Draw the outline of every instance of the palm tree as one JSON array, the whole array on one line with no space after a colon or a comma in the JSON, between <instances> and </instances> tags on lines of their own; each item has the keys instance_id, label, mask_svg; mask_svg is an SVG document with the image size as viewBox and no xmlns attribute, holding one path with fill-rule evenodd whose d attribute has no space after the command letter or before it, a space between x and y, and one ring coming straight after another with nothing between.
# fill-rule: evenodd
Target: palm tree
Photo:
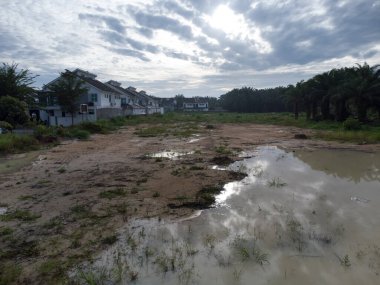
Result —
<instances>
[{"instance_id":1,"label":"palm tree","mask_svg":"<svg viewBox=\"0 0 380 285\"><path fill-rule=\"evenodd\" d=\"M72 126L74 123L74 117L76 113L79 109L79 105L78 101L81 95L86 94L88 90L87 88L83 87L84 81L79 78L73 73L67 70L63 72L58 80L48 87L51 91L55 93L58 103L61 107L63 111L70 113L72 117Z\"/></svg>"},{"instance_id":2,"label":"palm tree","mask_svg":"<svg viewBox=\"0 0 380 285\"><path fill-rule=\"evenodd\" d=\"M287 97L288 101L292 103L293 104L294 112L294 116L297 121L298 119L300 110L304 95L304 90L305 82L302 80L295 85L297 86L292 85L288 85L287 89L285 92L285 96Z\"/></svg>"},{"instance_id":3,"label":"palm tree","mask_svg":"<svg viewBox=\"0 0 380 285\"><path fill-rule=\"evenodd\" d=\"M367 112L371 104L374 100L376 103L376 98L379 91L380 81L380 75L379 64L371 67L366 63L362 64L364 65L357 64L357 66L351 69L351 73L348 81L346 85L346 90L350 97L351 103L356 111L359 121L363 122L367 121Z\"/></svg>"}]
</instances>

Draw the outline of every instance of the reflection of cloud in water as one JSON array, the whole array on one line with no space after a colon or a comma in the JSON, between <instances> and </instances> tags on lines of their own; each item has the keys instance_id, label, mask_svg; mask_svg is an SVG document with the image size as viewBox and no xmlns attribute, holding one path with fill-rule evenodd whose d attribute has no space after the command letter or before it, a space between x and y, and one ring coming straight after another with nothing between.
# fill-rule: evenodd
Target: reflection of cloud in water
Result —
<instances>
[{"instance_id":1,"label":"reflection of cloud in water","mask_svg":"<svg viewBox=\"0 0 380 285\"><path fill-rule=\"evenodd\" d=\"M295 155L273 147L263 147L255 150L255 156L233 164L229 168L245 172L249 175L241 181L226 184L221 194L216 197L217 207L202 211L200 216L171 225L148 221L145 225L148 243L139 236L141 252L136 256L144 256L143 250L147 244L156 249L161 256L164 250L170 258L181 244L188 243L199 252L189 259L193 263L197 278L196 284L236 284L233 268L243 268L239 284L252 284L252 279L257 284L310 284L310 279L316 284L357 284L359 279L365 284L373 284L377 277L374 273L374 269L368 267L368 259L362 262L355 259L355 265L345 272L335 254L348 254L352 259L358 251L351 245L361 243L375 245L380 235L380 199L378 181L366 181L370 177L363 169L376 171L376 166L360 167L348 171L344 170L348 165L338 165L343 160L331 157L342 153L328 150L329 155L321 156L319 152L307 154L307 159L300 153ZM246 239L249 244L257 246L263 253L268 253L270 264L259 267L249 251L250 259L244 263L236 248L230 247L240 234L242 240ZM142 270L138 284L178 284L177 274L181 271L167 272L164 277L157 273L157 264L152 263ZM369 163L371 155L345 152L346 157L351 155L357 165ZM278 178L287 183L279 187L270 187L267 182L274 178ZM359 203L349 197L363 197L369 203ZM344 174L342 177L322 168L327 164L335 173ZM229 260L230 266L219 266L221 260ZM215 243L213 248L205 246L205 238L210 243ZM133 264L133 259L128 264Z\"/></svg>"}]
</instances>

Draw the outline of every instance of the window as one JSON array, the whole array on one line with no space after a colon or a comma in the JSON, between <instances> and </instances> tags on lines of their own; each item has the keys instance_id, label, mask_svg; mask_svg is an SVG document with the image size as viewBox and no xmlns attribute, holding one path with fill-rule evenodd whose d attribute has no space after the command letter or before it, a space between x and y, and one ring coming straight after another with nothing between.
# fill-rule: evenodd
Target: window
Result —
<instances>
[{"instance_id":1,"label":"window","mask_svg":"<svg viewBox=\"0 0 380 285\"><path fill-rule=\"evenodd\" d=\"M97 94L96 93L92 93L94 94L91 94L91 102L97 102L98 100Z\"/></svg>"},{"instance_id":2,"label":"window","mask_svg":"<svg viewBox=\"0 0 380 285\"><path fill-rule=\"evenodd\" d=\"M62 112L62 117L66 117L66 113L64 112Z\"/></svg>"}]
</instances>

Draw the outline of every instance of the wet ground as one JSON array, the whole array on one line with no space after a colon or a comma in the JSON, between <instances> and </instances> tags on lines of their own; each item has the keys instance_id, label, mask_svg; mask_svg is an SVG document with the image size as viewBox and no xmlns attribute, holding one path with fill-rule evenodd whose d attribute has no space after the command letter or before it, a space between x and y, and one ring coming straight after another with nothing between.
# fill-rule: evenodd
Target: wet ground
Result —
<instances>
[{"instance_id":1,"label":"wet ground","mask_svg":"<svg viewBox=\"0 0 380 285\"><path fill-rule=\"evenodd\" d=\"M119 281L124 285L133 280L137 284L364 284L380 284L380 153L322 149L287 151L275 146L262 146L240 153L244 160L233 163L227 169L246 173L247 177L240 181L227 183L222 193L217 196L215 207L195 213L191 218L169 223L158 219L136 219L121 231L119 241L110 249L102 253L93 265L87 265L82 268L82 274L92 275L99 279Z\"/></svg>"},{"instance_id":2,"label":"wet ground","mask_svg":"<svg viewBox=\"0 0 380 285\"><path fill-rule=\"evenodd\" d=\"M86 260L90 260L119 240L127 240L117 266L107 263L111 270L102 274L110 280L124 279L143 284L176 284L180 282L225 284L246 283L254 276L255 283L268 282L303 281L307 278L337 278L333 271L339 272L340 281L365 279L368 284L377 280L378 264L378 220L376 188L380 145L359 145L311 140L296 140L293 135L303 132L311 138L311 131L288 127L248 124L218 124L211 129L205 124L198 124L191 137L173 136L140 137L135 127L124 128L107 135L94 135L87 141L62 141L58 146L32 153L3 157L0 161L0 271L5 269L15 275L13 284L60 284L66 280L66 272ZM214 199L207 191L199 195L202 190L215 191L230 181L238 181L225 186L225 191L217 199L219 206L202 212L198 218L190 219L201 207L198 203L202 199L208 203ZM140 130L146 128L168 128L168 125L138 125ZM175 130L187 129L186 123L174 125ZM231 167L237 172L227 171L229 163L236 161ZM248 177L242 181L240 172L248 173ZM119 234L126 226L130 227L128 233ZM170 223L180 219L187 219L180 223Z\"/></svg>"}]
</instances>

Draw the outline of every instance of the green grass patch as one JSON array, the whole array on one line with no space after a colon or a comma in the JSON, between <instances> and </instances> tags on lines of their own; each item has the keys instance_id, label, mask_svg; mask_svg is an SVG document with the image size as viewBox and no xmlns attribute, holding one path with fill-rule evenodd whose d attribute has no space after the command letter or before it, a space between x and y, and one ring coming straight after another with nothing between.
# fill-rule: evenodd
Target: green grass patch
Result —
<instances>
[{"instance_id":1,"label":"green grass patch","mask_svg":"<svg viewBox=\"0 0 380 285\"><path fill-rule=\"evenodd\" d=\"M0 137L0 154L3 153L15 153L25 151L37 150L39 147L39 142L33 136L29 135L19 135L13 134L7 133L9 134L1 134Z\"/></svg>"},{"instance_id":2,"label":"green grass patch","mask_svg":"<svg viewBox=\"0 0 380 285\"><path fill-rule=\"evenodd\" d=\"M8 227L0 227L0 237L12 235L14 231L12 228Z\"/></svg>"},{"instance_id":3,"label":"green grass patch","mask_svg":"<svg viewBox=\"0 0 380 285\"><path fill-rule=\"evenodd\" d=\"M65 274L66 270L66 269L63 262L57 259L49 259L41 264L38 269L38 272L41 276L46 277L50 277L56 279L63 278Z\"/></svg>"},{"instance_id":4,"label":"green grass patch","mask_svg":"<svg viewBox=\"0 0 380 285\"><path fill-rule=\"evenodd\" d=\"M127 192L125 189L121 188L116 188L116 189L104 191L100 192L99 195L100 198L112 199L114 198L126 196Z\"/></svg>"},{"instance_id":5,"label":"green grass patch","mask_svg":"<svg viewBox=\"0 0 380 285\"><path fill-rule=\"evenodd\" d=\"M3 221L7 221L18 220L27 222L31 222L34 221L40 217L40 215L31 213L30 211L26 210L21 210L17 209L17 210L11 212L7 212L7 213L1 216L0 215L0 220Z\"/></svg>"},{"instance_id":6,"label":"green grass patch","mask_svg":"<svg viewBox=\"0 0 380 285\"><path fill-rule=\"evenodd\" d=\"M5 263L1 264L0 262L0 285L6 285L11 284L17 280L17 279L20 275L22 271L21 267L18 265L12 262L8 262L10 263Z\"/></svg>"}]
</instances>

